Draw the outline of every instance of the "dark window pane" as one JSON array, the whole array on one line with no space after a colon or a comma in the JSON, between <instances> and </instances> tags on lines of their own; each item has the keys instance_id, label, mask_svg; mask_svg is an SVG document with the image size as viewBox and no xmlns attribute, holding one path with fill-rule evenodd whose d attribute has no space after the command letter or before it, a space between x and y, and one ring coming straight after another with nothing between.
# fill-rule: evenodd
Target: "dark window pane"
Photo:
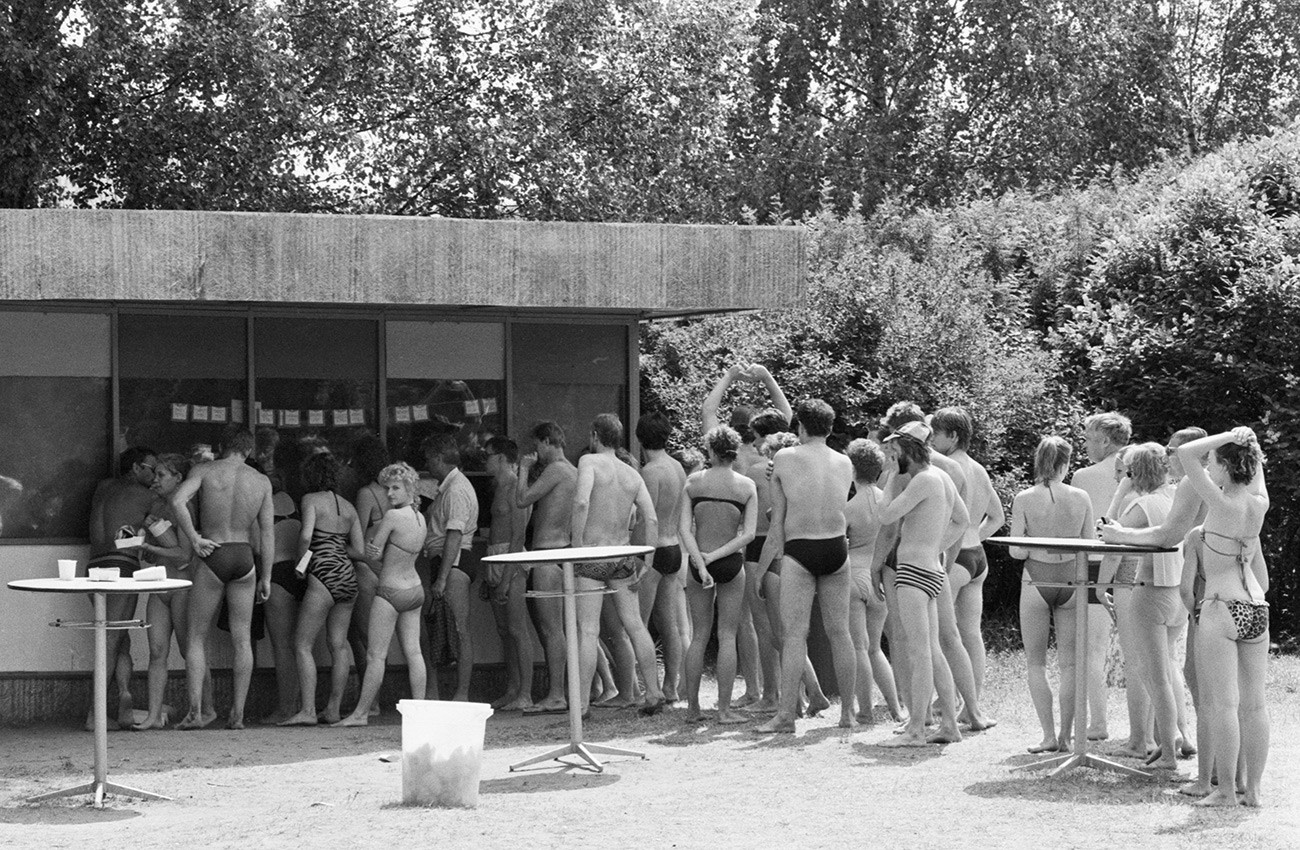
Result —
<instances>
[{"instance_id":1,"label":"dark window pane","mask_svg":"<svg viewBox=\"0 0 1300 850\"><path fill-rule=\"evenodd\" d=\"M503 407L504 381L486 380L390 379L387 384L388 406L388 446L392 459L405 461L418 469L424 469L424 459L420 446L425 438L454 424L461 449L463 470L478 471L484 469L483 443L504 431Z\"/></svg>"}]
</instances>

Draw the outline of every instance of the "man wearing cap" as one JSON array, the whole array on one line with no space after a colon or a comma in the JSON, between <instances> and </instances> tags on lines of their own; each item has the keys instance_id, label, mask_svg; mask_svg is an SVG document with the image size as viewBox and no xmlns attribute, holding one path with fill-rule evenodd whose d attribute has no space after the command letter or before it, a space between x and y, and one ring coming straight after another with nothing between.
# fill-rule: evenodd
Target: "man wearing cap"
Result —
<instances>
[{"instance_id":1,"label":"man wearing cap","mask_svg":"<svg viewBox=\"0 0 1300 850\"><path fill-rule=\"evenodd\" d=\"M937 600L945 580L942 554L964 534L969 516L952 480L931 465L928 443L932 430L922 422L905 422L883 441L886 461L879 512L882 524L899 523L894 583L899 624L905 636L905 657L901 663L907 666L909 686L905 694L910 716L902 734L882 746L922 746L928 743L949 743L962 740L956 718L956 694L949 678L934 675L934 661L941 656ZM941 717L938 731L927 739L925 727L937 683ZM900 475L910 477L899 493L894 485ZM871 585L875 593L880 583L877 566Z\"/></svg>"},{"instance_id":2,"label":"man wearing cap","mask_svg":"<svg viewBox=\"0 0 1300 850\"><path fill-rule=\"evenodd\" d=\"M756 732L794 732L800 681L803 673L813 597L819 597L825 631L830 642L837 681L841 695L841 727L851 728L857 725L853 707L856 679L856 657L849 626L850 586L845 510L854 473L848 457L831 449L825 444L836 417L832 408L819 398L801 401L795 412L800 444L780 451L774 456L771 487L772 511L768 536L757 578L760 584L765 565L774 551L782 552L780 610L782 631L781 676L778 713L768 722L756 728Z\"/></svg>"}]
</instances>

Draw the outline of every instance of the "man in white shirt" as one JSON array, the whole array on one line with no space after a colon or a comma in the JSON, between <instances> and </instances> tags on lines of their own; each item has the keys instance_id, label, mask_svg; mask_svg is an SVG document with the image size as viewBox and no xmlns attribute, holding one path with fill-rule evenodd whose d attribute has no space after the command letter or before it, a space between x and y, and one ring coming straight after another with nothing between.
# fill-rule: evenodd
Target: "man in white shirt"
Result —
<instances>
[{"instance_id":1,"label":"man in white shirt","mask_svg":"<svg viewBox=\"0 0 1300 850\"><path fill-rule=\"evenodd\" d=\"M434 500L428 511L428 531L423 553L432 559L431 594L434 599L446 599L459 639L457 688L452 700L467 701L473 669L472 632L469 621L470 587L476 577L471 571L478 567L469 563L469 553L477 526L479 507L477 493L459 467L460 451L454 435L446 434L429 438L423 445L428 470L439 484ZM435 676L431 675L430 680L433 698L437 698Z\"/></svg>"}]
</instances>

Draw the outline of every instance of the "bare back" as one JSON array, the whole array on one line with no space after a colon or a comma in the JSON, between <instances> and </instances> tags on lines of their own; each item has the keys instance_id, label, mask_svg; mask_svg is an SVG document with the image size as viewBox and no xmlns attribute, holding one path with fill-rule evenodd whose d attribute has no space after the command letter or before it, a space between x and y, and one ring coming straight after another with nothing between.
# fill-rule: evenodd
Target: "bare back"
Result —
<instances>
[{"instance_id":1,"label":"bare back","mask_svg":"<svg viewBox=\"0 0 1300 850\"><path fill-rule=\"evenodd\" d=\"M938 569L943 551L943 535L951 520L955 503L958 499L956 487L951 478L934 466L927 465L912 474L901 494L891 504L906 510L899 518L899 538L897 562L927 569Z\"/></svg>"},{"instance_id":2,"label":"bare back","mask_svg":"<svg viewBox=\"0 0 1300 850\"><path fill-rule=\"evenodd\" d=\"M843 535L846 530L845 510L846 501L853 479L852 465L848 457L832 450L819 441L779 450L774 458L773 489L779 487L785 504L782 528L784 539L821 539Z\"/></svg>"},{"instance_id":3,"label":"bare back","mask_svg":"<svg viewBox=\"0 0 1300 850\"><path fill-rule=\"evenodd\" d=\"M658 540L652 543L657 547L676 545L679 541L678 523L674 519L678 514L681 495L686 481L686 474L680 463L665 454L657 454L641 468L640 474L651 497L659 523Z\"/></svg>"},{"instance_id":4,"label":"bare back","mask_svg":"<svg viewBox=\"0 0 1300 850\"><path fill-rule=\"evenodd\" d=\"M1088 493L1082 489L1060 483L1046 484L1040 483L1017 494L1013 502L1011 536L1074 538L1090 538L1093 534L1093 506ZM1060 563L1074 559L1072 554L1037 550L1020 550L1012 548L1012 557L1031 557L1036 560L1051 563Z\"/></svg>"},{"instance_id":5,"label":"bare back","mask_svg":"<svg viewBox=\"0 0 1300 850\"><path fill-rule=\"evenodd\" d=\"M574 545L584 546L605 545L623 545L629 542L631 521L639 494L645 493L644 500L650 505L649 495L639 474L612 453L602 452L581 457L579 464L579 484L575 501L587 496L586 522L581 529L575 529ZM584 477L590 477L589 489L584 487Z\"/></svg>"},{"instance_id":6,"label":"bare back","mask_svg":"<svg viewBox=\"0 0 1300 850\"><path fill-rule=\"evenodd\" d=\"M266 476L246 464L242 458L225 458L196 467L194 473L199 478L200 528L204 537L217 543L236 542L252 543L263 502L272 498L270 481Z\"/></svg>"},{"instance_id":7,"label":"bare back","mask_svg":"<svg viewBox=\"0 0 1300 850\"><path fill-rule=\"evenodd\" d=\"M92 506L91 557L115 551L114 541L120 527L127 525L139 530L156 498L154 493L148 488L122 478L116 478L103 481L95 492Z\"/></svg>"}]
</instances>

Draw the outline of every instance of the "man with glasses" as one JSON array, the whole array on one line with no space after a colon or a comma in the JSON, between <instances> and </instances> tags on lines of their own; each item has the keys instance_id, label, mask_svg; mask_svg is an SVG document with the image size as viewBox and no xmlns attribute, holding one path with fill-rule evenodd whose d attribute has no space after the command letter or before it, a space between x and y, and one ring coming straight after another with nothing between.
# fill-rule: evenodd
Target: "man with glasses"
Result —
<instances>
[{"instance_id":1,"label":"man with glasses","mask_svg":"<svg viewBox=\"0 0 1300 850\"><path fill-rule=\"evenodd\" d=\"M133 537L139 534L155 497L149 486L153 483L157 453L145 447L131 447L119 455L119 476L100 482L92 499L89 533L90 555L88 567L99 568L117 567L123 578L131 576L140 565L138 547L118 549L115 544L118 537ZM122 725L134 724L132 697L129 688L132 669L129 638L122 640L129 633L119 630L109 630L107 634L106 657L113 660L118 690L117 722ZM107 617L110 621L127 619L135 612L138 596L110 594L107 598Z\"/></svg>"}]
</instances>

